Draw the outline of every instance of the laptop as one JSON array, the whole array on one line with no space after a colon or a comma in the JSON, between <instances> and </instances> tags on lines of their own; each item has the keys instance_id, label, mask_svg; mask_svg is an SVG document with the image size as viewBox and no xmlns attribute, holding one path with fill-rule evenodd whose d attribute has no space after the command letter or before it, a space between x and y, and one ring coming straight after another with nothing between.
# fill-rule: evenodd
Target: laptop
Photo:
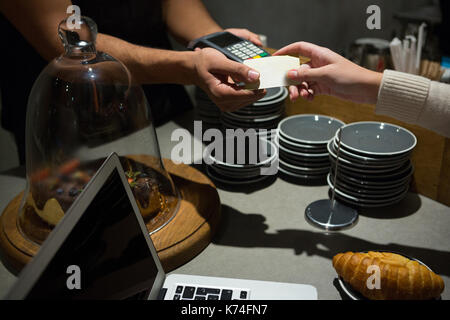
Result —
<instances>
[{"instance_id":1,"label":"laptop","mask_svg":"<svg viewBox=\"0 0 450 320\"><path fill-rule=\"evenodd\" d=\"M182 300L280 300L317 300L317 292L314 286L299 284L175 274L166 275L133 196L117 154L112 153L103 164L44 243L36 255L22 271L17 281L7 295L5 299L147 299Z\"/></svg>"}]
</instances>

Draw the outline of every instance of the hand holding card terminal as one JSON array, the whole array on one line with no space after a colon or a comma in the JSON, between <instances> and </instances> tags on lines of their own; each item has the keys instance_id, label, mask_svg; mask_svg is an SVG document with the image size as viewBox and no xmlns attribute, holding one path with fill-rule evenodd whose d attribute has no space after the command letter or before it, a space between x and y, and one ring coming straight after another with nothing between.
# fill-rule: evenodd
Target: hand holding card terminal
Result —
<instances>
[{"instance_id":1,"label":"hand holding card terminal","mask_svg":"<svg viewBox=\"0 0 450 320\"><path fill-rule=\"evenodd\" d=\"M245 60L265 57L270 55L268 52L249 41L239 37L229 32L224 31L211 34L205 36L191 41L187 47L192 50L196 48L212 47L221 52L230 59L241 63Z\"/></svg>"}]
</instances>

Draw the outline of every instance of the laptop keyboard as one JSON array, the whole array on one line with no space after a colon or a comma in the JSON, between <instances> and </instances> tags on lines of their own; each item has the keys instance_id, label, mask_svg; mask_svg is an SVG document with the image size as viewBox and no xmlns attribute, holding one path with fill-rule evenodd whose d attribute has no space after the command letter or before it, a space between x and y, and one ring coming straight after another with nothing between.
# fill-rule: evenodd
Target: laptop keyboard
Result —
<instances>
[{"instance_id":1,"label":"laptop keyboard","mask_svg":"<svg viewBox=\"0 0 450 320\"><path fill-rule=\"evenodd\" d=\"M247 300L249 296L249 290L243 289L232 289L199 287L189 286L177 285L174 295L170 300L233 300L233 293L237 293L238 299L241 300ZM167 292L167 288L162 288L160 294L159 299L164 299Z\"/></svg>"}]
</instances>

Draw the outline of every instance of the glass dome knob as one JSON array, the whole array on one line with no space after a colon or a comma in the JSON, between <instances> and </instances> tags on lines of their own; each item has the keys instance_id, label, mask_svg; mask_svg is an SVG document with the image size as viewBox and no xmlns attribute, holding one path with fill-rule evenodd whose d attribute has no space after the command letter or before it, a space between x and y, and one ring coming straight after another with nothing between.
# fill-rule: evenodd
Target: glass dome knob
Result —
<instances>
[{"instance_id":1,"label":"glass dome knob","mask_svg":"<svg viewBox=\"0 0 450 320\"><path fill-rule=\"evenodd\" d=\"M62 41L65 51L65 55L83 55L86 53L95 53L96 51L95 45L97 34L97 26L95 22L91 19L87 17L82 16L79 21L74 23L68 20L69 18L65 19L59 24L58 29L58 34Z\"/></svg>"}]
</instances>

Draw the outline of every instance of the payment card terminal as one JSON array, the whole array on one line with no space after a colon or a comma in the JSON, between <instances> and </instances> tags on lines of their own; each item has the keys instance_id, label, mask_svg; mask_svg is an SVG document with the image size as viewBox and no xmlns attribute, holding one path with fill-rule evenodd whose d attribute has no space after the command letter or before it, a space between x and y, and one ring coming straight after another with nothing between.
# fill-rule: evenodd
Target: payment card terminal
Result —
<instances>
[{"instance_id":1,"label":"payment card terminal","mask_svg":"<svg viewBox=\"0 0 450 320\"><path fill-rule=\"evenodd\" d=\"M260 58L270 56L268 52L249 41L239 37L231 33L225 31L211 34L205 36L191 41L187 47L192 50L196 48L202 48L211 47L217 49L230 59L242 63L244 60Z\"/></svg>"}]
</instances>

